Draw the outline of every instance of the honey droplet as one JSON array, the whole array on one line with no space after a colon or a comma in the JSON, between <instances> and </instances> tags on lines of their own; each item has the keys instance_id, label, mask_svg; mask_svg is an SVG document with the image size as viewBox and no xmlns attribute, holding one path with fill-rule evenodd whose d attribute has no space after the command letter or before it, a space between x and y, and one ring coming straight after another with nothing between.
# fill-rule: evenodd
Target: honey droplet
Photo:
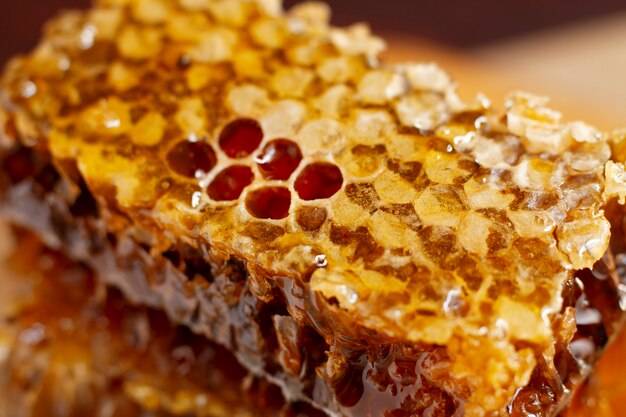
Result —
<instances>
[{"instance_id":1,"label":"honey droplet","mask_svg":"<svg viewBox=\"0 0 626 417\"><path fill-rule=\"evenodd\" d=\"M167 157L168 162L172 170L179 174L187 177L194 178L208 174L215 166L217 162L216 154L210 145L204 142L181 141L168 152Z\"/></svg>"},{"instance_id":2,"label":"honey droplet","mask_svg":"<svg viewBox=\"0 0 626 417\"><path fill-rule=\"evenodd\" d=\"M316 256L315 257L314 261L317 268L325 268L327 265L328 267L328 261L326 255L322 254Z\"/></svg>"},{"instance_id":3,"label":"honey droplet","mask_svg":"<svg viewBox=\"0 0 626 417\"><path fill-rule=\"evenodd\" d=\"M218 174L208 187L207 191L210 198L216 201L230 201L237 200L241 195L244 189L254 181L254 174L250 168L246 166L233 166L228 168L227 168Z\"/></svg>"},{"instance_id":4,"label":"honey droplet","mask_svg":"<svg viewBox=\"0 0 626 417\"><path fill-rule=\"evenodd\" d=\"M200 206L202 199L202 193L198 192L194 192L192 196L192 199L191 204L193 208L197 208Z\"/></svg>"},{"instance_id":5,"label":"honey droplet","mask_svg":"<svg viewBox=\"0 0 626 417\"><path fill-rule=\"evenodd\" d=\"M263 132L260 125L255 120L249 119L238 119L227 125L222 131L219 138L219 145L228 157L236 159L245 157L253 153L259 146L263 138Z\"/></svg>"},{"instance_id":6,"label":"honey droplet","mask_svg":"<svg viewBox=\"0 0 626 417\"><path fill-rule=\"evenodd\" d=\"M254 191L249 194L246 199L246 206L249 212L255 217L261 219L282 219L287 217L289 213L289 209L291 205L291 195L289 189L282 187L266 187Z\"/></svg>"},{"instance_id":7,"label":"honey droplet","mask_svg":"<svg viewBox=\"0 0 626 417\"><path fill-rule=\"evenodd\" d=\"M37 92L37 85L31 81L25 81L21 86L21 96L26 99L32 98Z\"/></svg>"},{"instance_id":8,"label":"honey droplet","mask_svg":"<svg viewBox=\"0 0 626 417\"><path fill-rule=\"evenodd\" d=\"M300 198L306 201L330 198L340 190L343 184L343 177L338 167L330 163L314 163L306 167L299 175L295 183L295 188Z\"/></svg>"},{"instance_id":9,"label":"honey droplet","mask_svg":"<svg viewBox=\"0 0 626 417\"><path fill-rule=\"evenodd\" d=\"M268 179L279 180L287 180L297 168L302 159L302 154L298 145L293 141L286 139L277 139L268 143L264 148L262 153L255 159L263 176Z\"/></svg>"}]
</instances>

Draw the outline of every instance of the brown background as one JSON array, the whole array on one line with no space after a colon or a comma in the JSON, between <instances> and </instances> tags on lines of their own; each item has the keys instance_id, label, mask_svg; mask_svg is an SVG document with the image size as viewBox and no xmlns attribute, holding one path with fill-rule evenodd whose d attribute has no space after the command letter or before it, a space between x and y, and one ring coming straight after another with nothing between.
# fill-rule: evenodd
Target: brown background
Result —
<instances>
[{"instance_id":1,"label":"brown background","mask_svg":"<svg viewBox=\"0 0 626 417\"><path fill-rule=\"evenodd\" d=\"M391 32L400 32L419 36L456 46L473 46L486 42L539 29L572 22L626 9L626 1L622 0L334 0L330 0L333 10L336 23L343 24L361 20L372 22L378 31ZM286 5L297 3L303 0L285 0Z\"/></svg>"},{"instance_id":2,"label":"brown background","mask_svg":"<svg viewBox=\"0 0 626 417\"><path fill-rule=\"evenodd\" d=\"M454 46L473 46L542 28L550 27L626 9L626 1L622 0L328 0L334 11L334 22L341 25L359 21L369 21L377 32L390 32L416 36ZM90 4L90 0L0 0L0 64L15 53L26 51L33 46L39 35L42 22L61 8L84 7ZM287 5L295 4L301 0L284 0Z\"/></svg>"}]
</instances>

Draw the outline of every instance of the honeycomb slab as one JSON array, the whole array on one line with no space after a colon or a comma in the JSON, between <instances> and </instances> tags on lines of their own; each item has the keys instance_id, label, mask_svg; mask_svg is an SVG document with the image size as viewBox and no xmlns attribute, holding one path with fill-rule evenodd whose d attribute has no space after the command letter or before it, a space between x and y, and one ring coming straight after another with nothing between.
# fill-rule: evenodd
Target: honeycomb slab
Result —
<instances>
[{"instance_id":1,"label":"honeycomb slab","mask_svg":"<svg viewBox=\"0 0 626 417\"><path fill-rule=\"evenodd\" d=\"M68 12L49 23L40 45L28 56L16 58L7 67L1 81L2 215L36 232L46 244L93 268L102 282L118 287L130 301L161 309L174 321L227 347L254 374L280 386L289 401L306 401L333 416L416 416L428 412L440 416L528 415L529 410L549 417L561 412L622 320L623 203L626 196L624 134L604 134L581 122L564 122L542 97L513 93L500 114L483 97L467 104L458 98L452 78L432 63L386 66L378 61L385 44L362 24L343 29L330 26L327 6L307 2L285 13L277 0L100 0L87 12Z\"/></svg>"},{"instance_id":2,"label":"honeycomb slab","mask_svg":"<svg viewBox=\"0 0 626 417\"><path fill-rule=\"evenodd\" d=\"M8 291L13 301L12 306L0 316L0 416L23 416L90 417L96 415L156 417L193 416L212 417L294 417L299 414L314 417L322 414L301 404L286 404L275 387L248 374L229 352L184 328L171 324L163 313L148 308L129 305L117 291L104 288L94 280L93 272L85 265L75 263L59 253L45 248L33 234L19 231L20 244L3 271L11 271L20 281L20 287ZM3 288L11 288L4 274L0 279Z\"/></svg>"}]
</instances>

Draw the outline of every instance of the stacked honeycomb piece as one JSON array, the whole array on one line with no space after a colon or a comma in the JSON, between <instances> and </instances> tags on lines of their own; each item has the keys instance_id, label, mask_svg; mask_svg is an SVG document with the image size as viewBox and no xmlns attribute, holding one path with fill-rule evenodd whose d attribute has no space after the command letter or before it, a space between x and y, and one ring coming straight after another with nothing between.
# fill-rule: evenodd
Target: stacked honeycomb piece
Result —
<instances>
[{"instance_id":1,"label":"stacked honeycomb piece","mask_svg":"<svg viewBox=\"0 0 626 417\"><path fill-rule=\"evenodd\" d=\"M328 25L329 9L318 3L304 4L285 13L275 0L99 0L90 11L66 13L49 24L42 42L30 55L13 60L1 82L2 216L36 233L43 243L92 268L100 282L119 289L129 301L164 311L172 321L229 349L251 373L280 387L287 401L305 401L333 416L423 415L427 411L443 416L525 415L530 411L550 416L563 409L622 320L622 208L626 194L623 138L604 134L581 122L564 123L542 98L520 93L512 95L502 114L492 110L486 99L464 104L457 96L451 78L434 64L382 65L377 58L385 44L360 24L343 30ZM585 310L596 320L575 320Z\"/></svg>"},{"instance_id":2,"label":"stacked honeycomb piece","mask_svg":"<svg viewBox=\"0 0 626 417\"><path fill-rule=\"evenodd\" d=\"M21 243L4 266L0 282L12 301L10 308L3 308L3 319L0 325L0 416L71 416L162 417L194 415L205 417L269 417L273 416L290 417L302 414L313 417L321 414L302 404L287 405L274 387L247 374L230 353L183 328L171 324L162 312L129 305L118 292L100 287L87 266L70 261L61 254L41 246L37 238L24 231L19 231ZM7 271L20 281L19 287L8 281Z\"/></svg>"}]
</instances>

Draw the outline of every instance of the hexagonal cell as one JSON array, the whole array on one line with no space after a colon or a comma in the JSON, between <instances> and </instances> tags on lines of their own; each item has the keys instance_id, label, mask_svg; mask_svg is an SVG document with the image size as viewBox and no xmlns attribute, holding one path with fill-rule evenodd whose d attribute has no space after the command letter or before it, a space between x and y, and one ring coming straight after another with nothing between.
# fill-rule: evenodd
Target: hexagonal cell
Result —
<instances>
[{"instance_id":1,"label":"hexagonal cell","mask_svg":"<svg viewBox=\"0 0 626 417\"><path fill-rule=\"evenodd\" d=\"M346 186L345 190L346 194L351 201L370 212L376 211L380 202L380 199L373 185L369 183L351 183Z\"/></svg>"},{"instance_id":2,"label":"hexagonal cell","mask_svg":"<svg viewBox=\"0 0 626 417\"><path fill-rule=\"evenodd\" d=\"M217 175L208 187L207 192L210 198L216 201L230 201L237 200L241 195L244 189L252 183L254 179L254 175L250 167L237 165L226 168Z\"/></svg>"},{"instance_id":3,"label":"hexagonal cell","mask_svg":"<svg viewBox=\"0 0 626 417\"><path fill-rule=\"evenodd\" d=\"M327 220L328 214L327 209L322 207L308 206L300 206L296 211L296 220L302 229L310 232L319 230Z\"/></svg>"},{"instance_id":4,"label":"hexagonal cell","mask_svg":"<svg viewBox=\"0 0 626 417\"><path fill-rule=\"evenodd\" d=\"M167 153L167 160L170 168L177 173L183 176L194 178L207 174L214 168L217 162L217 158L215 152L209 144L204 142L193 142L185 140L178 143Z\"/></svg>"},{"instance_id":5,"label":"hexagonal cell","mask_svg":"<svg viewBox=\"0 0 626 417\"><path fill-rule=\"evenodd\" d=\"M296 180L295 184L295 188L300 198L307 201L330 198L340 190L343 184L343 177L341 172L338 167L331 163L322 162L311 164L304 168Z\"/></svg>"},{"instance_id":6,"label":"hexagonal cell","mask_svg":"<svg viewBox=\"0 0 626 417\"><path fill-rule=\"evenodd\" d=\"M261 219L272 219L277 220L287 218L291 204L291 193L287 188L281 187L265 187L253 191L248 194L246 200L246 207L249 213L255 217Z\"/></svg>"},{"instance_id":7,"label":"hexagonal cell","mask_svg":"<svg viewBox=\"0 0 626 417\"><path fill-rule=\"evenodd\" d=\"M467 208L462 198L462 191L459 187L444 185L438 185L434 186L429 186L420 196L415 202L414 205L417 215L422 219L425 224L430 225L444 226L454 229L458 228L459 223Z\"/></svg>"},{"instance_id":8,"label":"hexagonal cell","mask_svg":"<svg viewBox=\"0 0 626 417\"><path fill-rule=\"evenodd\" d=\"M263 176L268 179L279 180L287 180L298 167L302 159L302 153L298 145L293 141L286 139L277 139L268 143L257 157L256 161Z\"/></svg>"},{"instance_id":9,"label":"hexagonal cell","mask_svg":"<svg viewBox=\"0 0 626 417\"><path fill-rule=\"evenodd\" d=\"M227 156L234 159L243 158L253 153L259 146L263 138L263 131L258 122L252 119L238 119L225 126L220 134L219 141L220 148L224 151Z\"/></svg>"}]
</instances>

